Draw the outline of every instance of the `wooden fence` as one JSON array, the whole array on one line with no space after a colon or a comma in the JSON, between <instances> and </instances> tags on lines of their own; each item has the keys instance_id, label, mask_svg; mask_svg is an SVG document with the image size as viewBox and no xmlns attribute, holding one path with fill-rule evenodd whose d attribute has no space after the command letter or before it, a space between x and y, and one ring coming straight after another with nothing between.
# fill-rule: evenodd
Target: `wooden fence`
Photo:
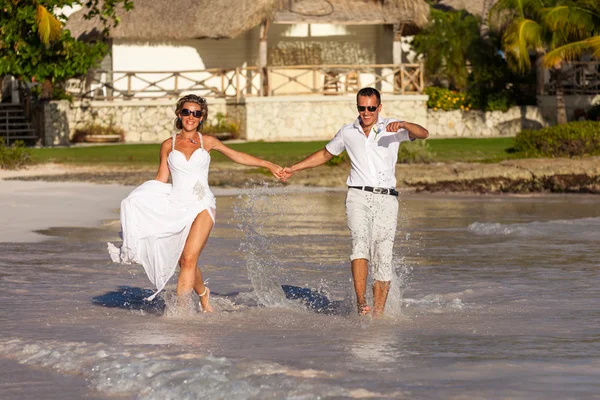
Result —
<instances>
[{"instance_id":1,"label":"wooden fence","mask_svg":"<svg viewBox=\"0 0 600 400\"><path fill-rule=\"evenodd\" d=\"M600 61L590 61L588 62L573 62L563 65L560 75L563 91L565 95L582 94L580 95L600 94ZM556 93L556 75L554 74L551 78L550 82L545 86L545 93L552 95Z\"/></svg>"},{"instance_id":2,"label":"wooden fence","mask_svg":"<svg viewBox=\"0 0 600 400\"><path fill-rule=\"evenodd\" d=\"M421 64L373 64L371 65L309 65L278 67L268 67L262 72L256 67L249 67L230 69L211 69L191 71L95 71L83 79L72 79L66 82L64 89L76 99L115 100L174 98L187 93L192 93L205 97L232 98L239 100L244 97L318 94L325 95L337 95L354 94L359 88L369 86L378 88L382 93L403 94L421 94L424 88L423 68Z\"/></svg>"}]
</instances>

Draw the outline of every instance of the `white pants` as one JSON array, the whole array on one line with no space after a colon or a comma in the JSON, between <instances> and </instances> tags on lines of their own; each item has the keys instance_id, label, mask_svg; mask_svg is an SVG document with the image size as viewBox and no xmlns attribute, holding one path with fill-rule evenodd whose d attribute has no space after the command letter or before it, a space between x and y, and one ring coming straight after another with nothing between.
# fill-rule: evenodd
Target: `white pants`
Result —
<instances>
[{"instance_id":1,"label":"white pants","mask_svg":"<svg viewBox=\"0 0 600 400\"><path fill-rule=\"evenodd\" d=\"M376 194L358 189L349 189L346 198L346 211L347 221L352 237L352 253L349 260L364 259L369 260L369 268L374 280L381 281L391 281L393 275L392 266L393 249L398 215L398 200L396 196L381 194Z\"/></svg>"}]
</instances>

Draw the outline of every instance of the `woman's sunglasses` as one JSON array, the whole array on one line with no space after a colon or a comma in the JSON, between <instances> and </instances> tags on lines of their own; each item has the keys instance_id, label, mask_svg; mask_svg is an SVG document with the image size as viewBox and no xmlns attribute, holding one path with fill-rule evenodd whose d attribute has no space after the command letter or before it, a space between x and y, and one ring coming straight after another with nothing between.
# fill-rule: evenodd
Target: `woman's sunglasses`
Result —
<instances>
[{"instance_id":1,"label":"woman's sunglasses","mask_svg":"<svg viewBox=\"0 0 600 400\"><path fill-rule=\"evenodd\" d=\"M193 110L185 109L185 108L181 110L181 115L185 117L190 116L188 115L193 115L194 117L199 119L202 115L202 111L200 110Z\"/></svg>"},{"instance_id":2,"label":"woman's sunglasses","mask_svg":"<svg viewBox=\"0 0 600 400\"><path fill-rule=\"evenodd\" d=\"M359 112L363 112L366 110L368 110L370 112L374 112L377 110L378 106L357 106L357 108Z\"/></svg>"}]
</instances>

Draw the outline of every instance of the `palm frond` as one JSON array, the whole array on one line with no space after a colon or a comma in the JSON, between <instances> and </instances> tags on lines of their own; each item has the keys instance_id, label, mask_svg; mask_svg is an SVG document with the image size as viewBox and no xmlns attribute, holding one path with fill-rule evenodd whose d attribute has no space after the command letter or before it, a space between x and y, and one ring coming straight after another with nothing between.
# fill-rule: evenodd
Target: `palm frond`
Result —
<instances>
[{"instance_id":1,"label":"palm frond","mask_svg":"<svg viewBox=\"0 0 600 400\"><path fill-rule=\"evenodd\" d=\"M511 69L521 73L528 71L531 67L529 54L529 50L533 50L538 51L542 49L542 34L543 30L541 26L531 19L517 18L513 22L507 29L503 37L503 48Z\"/></svg>"},{"instance_id":2,"label":"palm frond","mask_svg":"<svg viewBox=\"0 0 600 400\"><path fill-rule=\"evenodd\" d=\"M58 19L43 6L38 4L37 9L36 19L38 34L43 43L47 45L52 41L56 40L60 35L62 24Z\"/></svg>"},{"instance_id":3,"label":"palm frond","mask_svg":"<svg viewBox=\"0 0 600 400\"><path fill-rule=\"evenodd\" d=\"M590 38L585 40L589 43L590 48L592 51L592 56L597 59L600 60L600 35Z\"/></svg>"},{"instance_id":4,"label":"palm frond","mask_svg":"<svg viewBox=\"0 0 600 400\"><path fill-rule=\"evenodd\" d=\"M490 13L496 15L501 12L512 11L516 12L516 16L523 18L534 15L545 6L541 0L500 0L491 8Z\"/></svg>"},{"instance_id":5,"label":"palm frond","mask_svg":"<svg viewBox=\"0 0 600 400\"><path fill-rule=\"evenodd\" d=\"M488 14L488 23L491 29L495 31L503 31L512 23L515 18L522 18L537 19L538 13L545 6L541 0L498 0L490 10Z\"/></svg>"},{"instance_id":6,"label":"palm frond","mask_svg":"<svg viewBox=\"0 0 600 400\"><path fill-rule=\"evenodd\" d=\"M564 61L571 61L579 59L581 54L590 50L595 58L600 59L600 36L594 36L594 37L579 41L563 45L549 52L544 56L543 63L545 67L550 68L554 67Z\"/></svg>"},{"instance_id":7,"label":"palm frond","mask_svg":"<svg viewBox=\"0 0 600 400\"><path fill-rule=\"evenodd\" d=\"M559 31L563 33L566 39L581 40L594 34L600 27L600 15L591 10L585 8L562 5L550 8L543 9L541 13L542 19L545 25L552 31Z\"/></svg>"}]
</instances>

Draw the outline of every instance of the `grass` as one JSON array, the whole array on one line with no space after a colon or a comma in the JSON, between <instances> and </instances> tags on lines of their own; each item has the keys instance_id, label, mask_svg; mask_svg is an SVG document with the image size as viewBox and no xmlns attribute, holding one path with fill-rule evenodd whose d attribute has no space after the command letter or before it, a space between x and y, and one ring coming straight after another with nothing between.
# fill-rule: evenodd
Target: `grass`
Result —
<instances>
[{"instance_id":1,"label":"grass","mask_svg":"<svg viewBox=\"0 0 600 400\"><path fill-rule=\"evenodd\" d=\"M37 163L55 162L67 164L117 166L144 167L158 165L159 144L124 144L118 145L87 146L63 148L44 148L32 149L32 162ZM445 162L498 162L506 159L517 158L520 154L510 153L514 143L514 138L490 138L488 139L429 139L427 147L432 154L434 161ZM289 165L324 147L327 141L314 141L312 142L255 142L226 144L233 149L260 157L281 165ZM213 163L231 162L222 155L216 151L211 153Z\"/></svg>"},{"instance_id":2,"label":"grass","mask_svg":"<svg viewBox=\"0 0 600 400\"><path fill-rule=\"evenodd\" d=\"M514 142L514 137L507 137L505 138L483 138L479 139L465 138L441 139L434 139L428 140L428 146L433 155L434 160L440 162L499 162L503 160L523 157L522 155L513 152Z\"/></svg>"}]
</instances>

